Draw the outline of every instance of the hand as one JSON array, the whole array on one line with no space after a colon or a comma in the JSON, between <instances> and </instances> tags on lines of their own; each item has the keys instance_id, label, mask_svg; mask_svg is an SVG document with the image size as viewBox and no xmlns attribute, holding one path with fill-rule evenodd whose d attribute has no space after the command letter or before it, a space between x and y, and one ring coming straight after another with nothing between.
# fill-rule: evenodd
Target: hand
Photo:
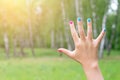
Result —
<instances>
[{"instance_id":1,"label":"hand","mask_svg":"<svg viewBox=\"0 0 120 80\"><path fill-rule=\"evenodd\" d=\"M70 21L70 28L71 32L74 42L75 46L75 50L71 51L68 50L63 48L59 48L58 51L63 53L67 55L78 62L81 63L85 71L87 67L89 69L91 70L93 68L97 68L98 66L98 57L97 55L99 44L103 37L105 33L106 29L104 28L101 32L99 36L95 39L93 39L92 34L92 23L90 18L87 19L87 36L85 36L85 34L82 21L79 17L77 21L78 26L79 36L78 35L75 29L74 22L72 21ZM94 80L92 79L88 78L90 79L88 80ZM85 72L87 72L86 70Z\"/></svg>"}]
</instances>

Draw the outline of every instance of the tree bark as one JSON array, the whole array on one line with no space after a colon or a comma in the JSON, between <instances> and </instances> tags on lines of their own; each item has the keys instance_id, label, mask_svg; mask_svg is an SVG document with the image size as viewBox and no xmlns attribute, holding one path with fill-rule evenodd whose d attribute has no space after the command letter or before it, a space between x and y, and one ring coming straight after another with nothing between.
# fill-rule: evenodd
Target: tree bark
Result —
<instances>
[{"instance_id":1,"label":"tree bark","mask_svg":"<svg viewBox=\"0 0 120 80\"><path fill-rule=\"evenodd\" d=\"M105 34L100 44L99 56L98 54L99 58L100 60L103 56L103 52L104 48L105 40L106 35ZM107 12L106 12L103 17L102 24L102 29L106 27L107 14Z\"/></svg>"},{"instance_id":2,"label":"tree bark","mask_svg":"<svg viewBox=\"0 0 120 80\"><path fill-rule=\"evenodd\" d=\"M18 56L17 51L17 40L15 35L13 38L13 52L15 57L17 57Z\"/></svg>"},{"instance_id":3,"label":"tree bark","mask_svg":"<svg viewBox=\"0 0 120 80\"><path fill-rule=\"evenodd\" d=\"M67 48L70 50L72 50L72 47L70 43L70 40L68 32L68 27L66 26L68 26L66 22L68 22L64 19L66 19L65 9L64 4L64 0L62 0L61 3L62 14L64 25L65 29L64 27L65 32L64 30L66 42L67 44Z\"/></svg>"},{"instance_id":4,"label":"tree bark","mask_svg":"<svg viewBox=\"0 0 120 80\"><path fill-rule=\"evenodd\" d=\"M79 17L80 16L79 7L79 0L75 0L75 4L76 12L76 17Z\"/></svg>"},{"instance_id":5,"label":"tree bark","mask_svg":"<svg viewBox=\"0 0 120 80\"><path fill-rule=\"evenodd\" d=\"M63 36L63 35L60 31L59 37L60 37L59 41L60 39L60 47L64 47Z\"/></svg>"},{"instance_id":6,"label":"tree bark","mask_svg":"<svg viewBox=\"0 0 120 80\"><path fill-rule=\"evenodd\" d=\"M51 48L55 48L55 37L54 30L52 30L51 33Z\"/></svg>"},{"instance_id":7,"label":"tree bark","mask_svg":"<svg viewBox=\"0 0 120 80\"><path fill-rule=\"evenodd\" d=\"M4 41L5 47L6 57L9 58L10 57L9 52L9 42L7 33L4 33Z\"/></svg>"},{"instance_id":8,"label":"tree bark","mask_svg":"<svg viewBox=\"0 0 120 80\"><path fill-rule=\"evenodd\" d=\"M3 30L4 28L4 32L3 36L5 49L6 57L9 58L10 57L9 50L9 41L7 31L7 27L6 20L6 16L7 15L3 14L3 28L4 26ZM3 12L4 13L5 13L4 9Z\"/></svg>"},{"instance_id":9,"label":"tree bark","mask_svg":"<svg viewBox=\"0 0 120 80\"><path fill-rule=\"evenodd\" d=\"M92 13L93 23L93 31L94 35L93 33L94 38L96 38L98 34L97 35L98 32L96 26L96 16L95 7L96 7L94 2L92 1L94 0L90 0L90 4L92 9Z\"/></svg>"},{"instance_id":10,"label":"tree bark","mask_svg":"<svg viewBox=\"0 0 120 80\"><path fill-rule=\"evenodd\" d=\"M32 27L31 19L31 15L30 2L32 1L26 0L27 7L28 15L29 19L28 17L28 23L29 35L30 42L30 46L32 53L33 56L35 56L34 48L33 44L34 46L33 42L33 38Z\"/></svg>"},{"instance_id":11,"label":"tree bark","mask_svg":"<svg viewBox=\"0 0 120 80\"><path fill-rule=\"evenodd\" d=\"M19 39L20 49L20 55L22 56L26 56L25 52L24 51L24 42L23 38L21 38Z\"/></svg>"}]
</instances>

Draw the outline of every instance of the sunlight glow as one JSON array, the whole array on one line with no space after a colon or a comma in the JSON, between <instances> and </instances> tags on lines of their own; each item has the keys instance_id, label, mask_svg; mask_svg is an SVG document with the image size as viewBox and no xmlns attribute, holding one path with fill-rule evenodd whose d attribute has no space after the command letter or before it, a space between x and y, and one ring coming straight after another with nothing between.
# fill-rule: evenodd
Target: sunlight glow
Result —
<instances>
[{"instance_id":1,"label":"sunlight glow","mask_svg":"<svg viewBox=\"0 0 120 80\"><path fill-rule=\"evenodd\" d=\"M117 5L114 3L112 3L111 6L112 9L116 11L117 9Z\"/></svg>"},{"instance_id":2,"label":"sunlight glow","mask_svg":"<svg viewBox=\"0 0 120 80\"><path fill-rule=\"evenodd\" d=\"M35 12L37 15L42 13L42 8L39 6L37 6Z\"/></svg>"},{"instance_id":3,"label":"sunlight glow","mask_svg":"<svg viewBox=\"0 0 120 80\"><path fill-rule=\"evenodd\" d=\"M112 10L116 11L118 8L118 1L116 0L111 0L111 6Z\"/></svg>"},{"instance_id":4,"label":"sunlight glow","mask_svg":"<svg viewBox=\"0 0 120 80\"><path fill-rule=\"evenodd\" d=\"M40 8L41 1L40 3L41 0L36 1L34 0L0 0L0 16L1 20L3 20L10 25L15 24L20 25L18 24L23 24L27 21L29 16L27 16L29 15L27 14L31 12L33 17L36 17L34 15L40 14L42 11L41 6ZM32 13L33 12L35 13Z\"/></svg>"}]
</instances>

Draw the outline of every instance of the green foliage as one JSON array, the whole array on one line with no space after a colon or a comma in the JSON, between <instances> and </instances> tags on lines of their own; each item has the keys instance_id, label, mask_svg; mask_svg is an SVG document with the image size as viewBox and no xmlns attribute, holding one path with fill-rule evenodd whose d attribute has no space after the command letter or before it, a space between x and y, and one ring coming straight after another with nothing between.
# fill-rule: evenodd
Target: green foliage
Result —
<instances>
[{"instance_id":1,"label":"green foliage","mask_svg":"<svg viewBox=\"0 0 120 80\"><path fill-rule=\"evenodd\" d=\"M1 80L79 80L86 80L86 78L82 68L79 63L75 62L71 59L69 59L65 56L59 57L57 52L55 50L47 49L36 49L36 55L38 56L34 57L18 58L16 58L7 60L5 59L0 60L0 70ZM100 67L101 69L105 80L119 80L119 76L120 70L119 68L120 64L120 58L119 53L120 51L112 51L112 55L108 57L106 55L103 60L100 61ZM3 50L0 50L0 56L3 57L2 54L4 54ZM27 49L24 51L30 53L30 51L31 50Z\"/></svg>"},{"instance_id":2,"label":"green foliage","mask_svg":"<svg viewBox=\"0 0 120 80\"><path fill-rule=\"evenodd\" d=\"M119 39L120 31L120 22L119 24L120 18L120 0L118 0L118 8L116 18L116 28L117 26L116 31L116 39L115 43L116 41L115 48L119 50L120 50L120 45L116 45L119 44L120 44L120 37Z\"/></svg>"}]
</instances>

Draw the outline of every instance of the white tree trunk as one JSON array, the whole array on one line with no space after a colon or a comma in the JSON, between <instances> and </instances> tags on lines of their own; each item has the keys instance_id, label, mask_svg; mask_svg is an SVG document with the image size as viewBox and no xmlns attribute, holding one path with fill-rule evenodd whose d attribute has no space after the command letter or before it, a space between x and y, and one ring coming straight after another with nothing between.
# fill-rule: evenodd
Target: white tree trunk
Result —
<instances>
[{"instance_id":1,"label":"white tree trunk","mask_svg":"<svg viewBox=\"0 0 120 80\"><path fill-rule=\"evenodd\" d=\"M79 9L79 0L75 0L75 4L76 12L76 17L79 17L80 16Z\"/></svg>"},{"instance_id":2,"label":"white tree trunk","mask_svg":"<svg viewBox=\"0 0 120 80\"><path fill-rule=\"evenodd\" d=\"M75 0L75 5L76 13L76 17L80 17L79 6L79 0ZM76 24L76 29L78 33L78 28Z\"/></svg>"},{"instance_id":3,"label":"white tree trunk","mask_svg":"<svg viewBox=\"0 0 120 80\"><path fill-rule=\"evenodd\" d=\"M60 33L60 37L59 35L60 39L59 38L60 41L60 47L64 47L63 36L61 32Z\"/></svg>"},{"instance_id":4,"label":"white tree trunk","mask_svg":"<svg viewBox=\"0 0 120 80\"><path fill-rule=\"evenodd\" d=\"M66 17L64 5L64 0L61 1L62 14L63 19L65 28L65 37L67 44L67 48L70 50L72 50L72 46L71 46L69 37L68 30L68 26L67 28L68 24L67 26L68 22L67 24L65 19Z\"/></svg>"},{"instance_id":5,"label":"white tree trunk","mask_svg":"<svg viewBox=\"0 0 120 80\"><path fill-rule=\"evenodd\" d=\"M51 33L51 48L55 48L55 39L54 30L52 30Z\"/></svg>"},{"instance_id":6,"label":"white tree trunk","mask_svg":"<svg viewBox=\"0 0 120 80\"><path fill-rule=\"evenodd\" d=\"M4 33L4 41L6 54L6 57L9 58L9 42L7 33Z\"/></svg>"},{"instance_id":7,"label":"white tree trunk","mask_svg":"<svg viewBox=\"0 0 120 80\"><path fill-rule=\"evenodd\" d=\"M81 17L83 21L82 13L83 11L82 3L82 0L75 0L75 5L76 13L76 17Z\"/></svg>"},{"instance_id":8,"label":"white tree trunk","mask_svg":"<svg viewBox=\"0 0 120 80\"><path fill-rule=\"evenodd\" d=\"M17 40L15 35L13 38L13 48L14 56L17 57L18 56L16 46L17 48Z\"/></svg>"},{"instance_id":9,"label":"white tree trunk","mask_svg":"<svg viewBox=\"0 0 120 80\"><path fill-rule=\"evenodd\" d=\"M26 56L25 52L24 51L24 40L21 36L19 40L20 48L20 55L22 56Z\"/></svg>"},{"instance_id":10,"label":"white tree trunk","mask_svg":"<svg viewBox=\"0 0 120 80\"><path fill-rule=\"evenodd\" d=\"M34 46L33 41L33 36L32 29L31 16L30 6L31 0L26 0L27 9L28 13L28 18L29 16L28 21L28 25L29 33L30 45L30 46L32 53L33 56L35 56L34 49L33 44Z\"/></svg>"},{"instance_id":11,"label":"white tree trunk","mask_svg":"<svg viewBox=\"0 0 120 80\"><path fill-rule=\"evenodd\" d=\"M105 35L102 40L100 46L99 54L99 58L102 58L103 56L103 52L104 48L105 40L106 35ZM107 12L106 12L103 17L102 24L102 29L106 27L107 14Z\"/></svg>"},{"instance_id":12,"label":"white tree trunk","mask_svg":"<svg viewBox=\"0 0 120 80\"><path fill-rule=\"evenodd\" d=\"M96 21L96 16L95 7L96 7L94 3L93 4L93 0L90 0L90 4L92 9L92 13L93 23L93 31L94 35L93 33L94 38L96 38L98 34L97 34Z\"/></svg>"},{"instance_id":13,"label":"white tree trunk","mask_svg":"<svg viewBox=\"0 0 120 80\"><path fill-rule=\"evenodd\" d=\"M8 59L10 55L9 54L9 42L8 35L6 30L7 30L6 17L6 16L7 15L3 14L3 22L4 32L3 36L5 49L6 55L6 56ZM3 13L6 13L4 10L3 9Z\"/></svg>"}]
</instances>

